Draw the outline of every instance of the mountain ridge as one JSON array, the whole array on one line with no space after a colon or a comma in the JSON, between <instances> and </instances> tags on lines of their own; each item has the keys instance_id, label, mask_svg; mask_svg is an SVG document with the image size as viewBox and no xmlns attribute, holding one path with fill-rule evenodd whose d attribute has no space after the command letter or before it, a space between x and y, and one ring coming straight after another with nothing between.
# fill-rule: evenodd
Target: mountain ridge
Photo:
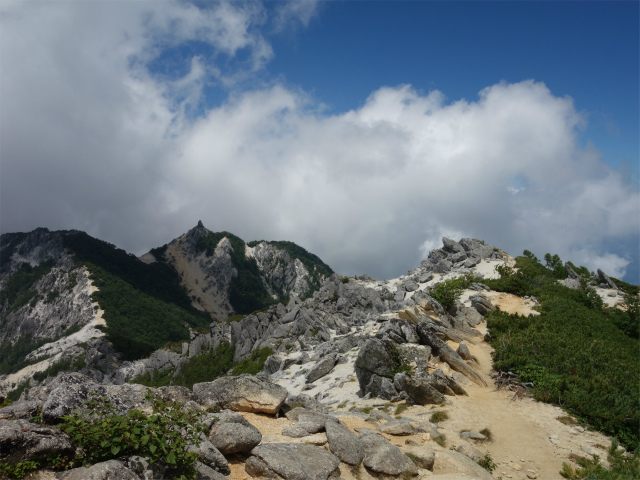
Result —
<instances>
[{"instance_id":1,"label":"mountain ridge","mask_svg":"<svg viewBox=\"0 0 640 480\"><path fill-rule=\"evenodd\" d=\"M87 333L107 331L114 319L105 312L106 328L88 323L70 335L40 347L44 359L13 374L0 377L1 394L23 399L15 405L41 405L48 418L57 418L48 407L54 396L63 394L62 403L76 402L66 384L77 384L82 391L105 389L115 402L128 402L147 387L157 394L168 392L196 402L200 410L211 402L204 392L216 377L243 379L243 373L285 388L290 407L273 407L285 412L296 404L334 410L343 425L351 425L347 409L354 408L391 441L401 430L415 436L420 415L427 415L428 406L437 404L460 413L468 395L489 401L492 363L520 372L522 386L533 378L536 396L561 394L579 416L595 413L589 420L605 431L615 433L627 443L638 436L630 422L638 415L629 410L633 379L614 377L616 362L628 362L638 333L629 328L633 305L625 292L602 272L594 275L550 255L546 267L530 254L515 258L477 239L443 239L443 248L433 250L421 264L399 278L381 281L365 275L350 278L332 274L308 297L296 295L257 311L188 327L186 336L164 344L143 358L126 358L106 336ZM214 264L216 249L232 277L232 254L240 253L258 269L255 250L272 248L268 242L246 243L226 232L212 232L199 225L165 247L152 250L144 265L168 268L173 258L190 258L194 264ZM16 260L12 273L25 278L24 289L36 288L34 308L27 303L11 314L6 298L2 306L3 322L17 313L47 308L45 284L60 290L53 303L69 298L70 273L55 265L40 280L29 277L40 265L24 267ZM616 403L594 390L587 410L581 403L582 389L573 394L568 385L589 389L588 359L582 352L591 340L579 337L582 330L599 337L594 360L616 386ZM431 468L441 474L471 472L479 478L494 478L433 444L434 439L410 437L412 441L436 451L436 467L402 467L407 475ZM94 268L91 276L76 278L89 299L100 299L110 288L108 272ZM408 405L414 411L407 424L375 424L385 416L384 405ZM552 353L560 344L565 357L550 364L524 357L521 345L532 344L533 355ZM257 471L254 459L229 470L232 479ZM55 255L55 248L46 255L32 244L33 257L66 262L73 256ZM21 260L30 258L14 236L0 240L0 245L12 245ZM370 458L358 474L367 479L374 462ZM104 315L94 302L89 303L93 321ZM123 264L139 261L127 253L117 255ZM565 326L575 333L569 345L562 336ZM536 456L533 471L549 473ZM465 440L458 451L477 456ZM604 308L605 304L626 304L627 311ZM286 280L285 269L272 269L274 277ZM562 445L575 449L585 445L562 439ZM425 425L421 427L437 438L437 427ZM265 256L264 264L278 265L278 258ZM2 290L12 277L5 273L0 279ZM576 377L576 365L587 372L587 378ZM506 452L497 445L487 449L496 455ZM615 347L620 351L609 361L600 356L605 351L610 358ZM146 285L148 294L161 291L159 286ZM193 296L186 293L185 300L195 310ZM539 336L556 328L553 339ZM186 284L204 288L199 278ZM249 416L250 423L260 426L261 419ZM558 380L566 370L573 380ZM197 242L202 236L212 240L209 245ZM133 280L147 273L134 274L123 269ZM275 441L264 436L264 448ZM611 412L600 418L604 404ZM490 360L488 340L496 358ZM290 262L295 271L303 262ZM344 479L356 478L342 470ZM576 312L577 320L563 311ZM360 431L360 442L369 442ZM18 289L13 302L24 293ZM304 441L308 433L297 432ZM53 284L47 275L57 275ZM501 466L510 464L500 457ZM227 471L216 463L218 472ZM637 296L637 286L629 291ZM559 431L549 424L550 432Z\"/></svg>"}]
</instances>

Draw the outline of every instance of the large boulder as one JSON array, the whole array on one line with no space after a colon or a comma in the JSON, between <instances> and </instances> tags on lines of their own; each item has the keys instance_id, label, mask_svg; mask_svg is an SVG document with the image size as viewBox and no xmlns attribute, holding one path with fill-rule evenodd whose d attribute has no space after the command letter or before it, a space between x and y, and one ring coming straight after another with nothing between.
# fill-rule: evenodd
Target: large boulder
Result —
<instances>
[{"instance_id":1,"label":"large boulder","mask_svg":"<svg viewBox=\"0 0 640 480\"><path fill-rule=\"evenodd\" d=\"M490 311L495 310L495 307L488 298L483 295L479 294L477 295L473 295L469 297L472 307L476 309L481 315L486 315Z\"/></svg>"},{"instance_id":2,"label":"large boulder","mask_svg":"<svg viewBox=\"0 0 640 480\"><path fill-rule=\"evenodd\" d=\"M46 461L48 457L59 455L64 456L73 456L74 450L68 436L59 430L34 424L26 420L0 420L0 462L11 464L27 461Z\"/></svg>"},{"instance_id":3,"label":"large boulder","mask_svg":"<svg viewBox=\"0 0 640 480\"><path fill-rule=\"evenodd\" d=\"M187 447L187 451L196 453L200 461L215 470L219 472L227 475L231 473L230 468L226 459L213 443L202 434L197 445L190 445Z\"/></svg>"},{"instance_id":4,"label":"large boulder","mask_svg":"<svg viewBox=\"0 0 640 480\"><path fill-rule=\"evenodd\" d=\"M608 275L605 274L602 270L598 269L597 272L599 279L606 288L617 290L618 288Z\"/></svg>"},{"instance_id":5,"label":"large boulder","mask_svg":"<svg viewBox=\"0 0 640 480\"><path fill-rule=\"evenodd\" d=\"M372 338L367 341L359 351L355 364L355 370L362 392L367 394L366 389L370 382L373 374L383 377L392 378L392 373L394 366L394 359L390 352L383 341L376 338Z\"/></svg>"},{"instance_id":6,"label":"large boulder","mask_svg":"<svg viewBox=\"0 0 640 480\"><path fill-rule=\"evenodd\" d=\"M396 389L406 392L411 402L418 405L435 404L440 404L445 402L445 398L443 394L436 389L425 377L416 377L404 372L395 376L394 383L396 385Z\"/></svg>"},{"instance_id":7,"label":"large boulder","mask_svg":"<svg viewBox=\"0 0 640 480\"><path fill-rule=\"evenodd\" d=\"M376 473L395 476L405 474L413 475L419 473L416 465L394 445L383 437L369 430L362 432L359 438L365 455L363 463L365 467Z\"/></svg>"},{"instance_id":8,"label":"large boulder","mask_svg":"<svg viewBox=\"0 0 640 480\"><path fill-rule=\"evenodd\" d=\"M456 352L437 336L432 326L426 322L419 322L417 329L421 344L430 346L434 355L438 356L443 361L447 362L452 369L464 375L475 383L481 386L487 386L486 382L480 375L480 374L467 364Z\"/></svg>"},{"instance_id":9,"label":"large boulder","mask_svg":"<svg viewBox=\"0 0 640 480\"><path fill-rule=\"evenodd\" d=\"M306 383L312 383L326 375L333 369L336 363L337 357L337 353L331 353L326 356L318 361L315 365L309 372L306 377Z\"/></svg>"},{"instance_id":10,"label":"large boulder","mask_svg":"<svg viewBox=\"0 0 640 480\"><path fill-rule=\"evenodd\" d=\"M294 443L270 443L255 447L252 451L252 455L245 464L245 469L248 474L255 477L277 478L274 473L286 480L327 480L339 466L341 460L331 453L320 447Z\"/></svg>"},{"instance_id":11,"label":"large boulder","mask_svg":"<svg viewBox=\"0 0 640 480\"><path fill-rule=\"evenodd\" d=\"M356 465L363 461L364 455L364 451L359 439L355 434L345 427L335 422L326 422L326 432L329 448L341 461L350 465Z\"/></svg>"},{"instance_id":12,"label":"large boulder","mask_svg":"<svg viewBox=\"0 0 640 480\"><path fill-rule=\"evenodd\" d=\"M39 404L35 401L19 401L1 409L0 410L0 419L29 419L36 415Z\"/></svg>"},{"instance_id":13,"label":"large boulder","mask_svg":"<svg viewBox=\"0 0 640 480\"><path fill-rule=\"evenodd\" d=\"M238 377L223 377L210 382L198 383L193 386L193 391L199 403L207 407L211 407L256 413L276 414L284 403L288 394L286 388L255 376L246 375Z\"/></svg>"},{"instance_id":14,"label":"large boulder","mask_svg":"<svg viewBox=\"0 0 640 480\"><path fill-rule=\"evenodd\" d=\"M223 412L217 415L219 420L214 423L209 432L209 439L218 450L224 455L237 453L249 452L262 441L262 436L259 430L243 417L237 414Z\"/></svg>"},{"instance_id":15,"label":"large boulder","mask_svg":"<svg viewBox=\"0 0 640 480\"><path fill-rule=\"evenodd\" d=\"M50 424L54 424L59 422L63 416L69 415L75 409L81 407L84 403L96 398L94 394L100 396L107 397L107 391L105 387L92 382L87 382L80 384L74 384L62 383L53 390L44 404L42 410L41 415L43 422Z\"/></svg>"},{"instance_id":16,"label":"large boulder","mask_svg":"<svg viewBox=\"0 0 640 480\"><path fill-rule=\"evenodd\" d=\"M478 480L495 480L495 477L471 459L463 454L452 450L445 450L441 451L437 451L435 457L434 474L439 475L441 474L454 473L460 476L456 478L467 478L462 476L463 474Z\"/></svg>"}]
</instances>

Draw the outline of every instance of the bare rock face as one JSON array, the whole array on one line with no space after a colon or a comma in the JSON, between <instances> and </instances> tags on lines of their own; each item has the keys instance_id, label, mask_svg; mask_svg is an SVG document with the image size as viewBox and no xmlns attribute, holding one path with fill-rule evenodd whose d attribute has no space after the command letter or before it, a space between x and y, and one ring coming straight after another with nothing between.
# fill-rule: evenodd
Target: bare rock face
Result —
<instances>
[{"instance_id":1,"label":"bare rock face","mask_svg":"<svg viewBox=\"0 0 640 480\"><path fill-rule=\"evenodd\" d=\"M276 247L266 242L261 242L251 249L251 255L255 258L259 268L263 275L267 289L271 295L286 291L295 296L301 296L308 292L312 286L312 282L310 273L303 263L298 259L292 258L287 252Z\"/></svg>"},{"instance_id":2,"label":"bare rock face","mask_svg":"<svg viewBox=\"0 0 640 480\"><path fill-rule=\"evenodd\" d=\"M229 301L229 286L232 278L239 274L233 264L231 254L232 247L230 241L226 238L221 239L211 256L197 250L196 244L201 236L210 232L200 222L197 226L168 244L164 256L167 262L174 267L181 279L183 285L192 299L194 307L220 317L226 317L234 313Z\"/></svg>"},{"instance_id":3,"label":"bare rock face","mask_svg":"<svg viewBox=\"0 0 640 480\"><path fill-rule=\"evenodd\" d=\"M204 405L224 409L256 413L261 412L271 414L276 414L284 403L288 394L287 390L283 387L257 377L248 375L239 377L223 377L210 382L198 383L193 386L193 391L199 402Z\"/></svg>"}]
</instances>

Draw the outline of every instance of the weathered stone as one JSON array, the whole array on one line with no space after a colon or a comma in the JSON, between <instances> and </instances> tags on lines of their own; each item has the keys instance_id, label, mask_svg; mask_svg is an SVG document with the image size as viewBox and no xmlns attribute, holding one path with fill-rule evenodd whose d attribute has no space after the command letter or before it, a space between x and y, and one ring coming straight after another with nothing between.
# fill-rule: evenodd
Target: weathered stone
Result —
<instances>
[{"instance_id":1,"label":"weathered stone","mask_svg":"<svg viewBox=\"0 0 640 480\"><path fill-rule=\"evenodd\" d=\"M460 437L461 439L470 440L486 441L486 436L478 432L471 431L461 432Z\"/></svg>"},{"instance_id":2,"label":"weathered stone","mask_svg":"<svg viewBox=\"0 0 640 480\"><path fill-rule=\"evenodd\" d=\"M196 397L191 390L185 387L179 386L165 386L157 389L157 392L164 402L177 402L185 404L191 401L196 401Z\"/></svg>"},{"instance_id":3,"label":"weathered stone","mask_svg":"<svg viewBox=\"0 0 640 480\"><path fill-rule=\"evenodd\" d=\"M376 428L379 430L379 431L390 435L400 436L411 435L415 433L414 429L409 422L400 420L392 420Z\"/></svg>"},{"instance_id":4,"label":"weathered stone","mask_svg":"<svg viewBox=\"0 0 640 480\"><path fill-rule=\"evenodd\" d=\"M115 460L108 461L95 464L88 468L83 467L72 469L68 471L56 474L56 478L60 480L139 480L139 477L131 470L124 466L122 462Z\"/></svg>"},{"instance_id":5,"label":"weathered stone","mask_svg":"<svg viewBox=\"0 0 640 480\"><path fill-rule=\"evenodd\" d=\"M0 461L5 463L14 464L25 461L45 461L49 456L63 455L73 455L74 451L68 436L59 430L34 424L26 420L0 420Z\"/></svg>"},{"instance_id":6,"label":"weathered stone","mask_svg":"<svg viewBox=\"0 0 640 480\"><path fill-rule=\"evenodd\" d=\"M394 366L394 360L383 341L376 338L368 340L360 350L355 363L355 370L362 392L367 393L366 388L370 382L373 374L383 377L391 378L391 373Z\"/></svg>"},{"instance_id":7,"label":"weathered stone","mask_svg":"<svg viewBox=\"0 0 640 480\"><path fill-rule=\"evenodd\" d=\"M363 462L366 467L375 472L388 475L415 474L418 472L416 465L405 455L401 452L397 446L393 445L383 437L373 432L367 431L363 431L359 438L362 445L365 456Z\"/></svg>"},{"instance_id":8,"label":"weathered stone","mask_svg":"<svg viewBox=\"0 0 640 480\"><path fill-rule=\"evenodd\" d=\"M478 480L495 480L495 477L475 462L466 456L456 451L450 450L444 450L442 451L437 451L435 455L434 474L447 473L454 472L461 477L467 475Z\"/></svg>"},{"instance_id":9,"label":"weathered stone","mask_svg":"<svg viewBox=\"0 0 640 480\"><path fill-rule=\"evenodd\" d=\"M283 428L281 432L283 436L285 436L293 438L300 438L305 437L310 435L310 433L306 430L302 428L298 427L289 427L287 428Z\"/></svg>"},{"instance_id":10,"label":"weathered stone","mask_svg":"<svg viewBox=\"0 0 640 480\"><path fill-rule=\"evenodd\" d=\"M306 376L306 383L312 383L326 375L335 367L337 355L334 353L332 353L319 360L316 364Z\"/></svg>"},{"instance_id":11,"label":"weathered stone","mask_svg":"<svg viewBox=\"0 0 640 480\"><path fill-rule=\"evenodd\" d=\"M226 476L216 471L202 462L196 462L196 480L227 480Z\"/></svg>"},{"instance_id":12,"label":"weathered stone","mask_svg":"<svg viewBox=\"0 0 640 480\"><path fill-rule=\"evenodd\" d=\"M431 326L426 322L419 322L417 330L421 343L430 346L434 355L439 356L441 360L446 362L455 370L463 374L475 383L481 386L486 386L484 379L471 367L452 349L444 341L437 337Z\"/></svg>"},{"instance_id":13,"label":"weathered stone","mask_svg":"<svg viewBox=\"0 0 640 480\"><path fill-rule=\"evenodd\" d=\"M345 427L335 422L327 422L326 427L326 433L330 449L341 461L350 465L357 465L364 459L364 451L359 439L355 434Z\"/></svg>"},{"instance_id":14,"label":"weathered stone","mask_svg":"<svg viewBox=\"0 0 640 480\"><path fill-rule=\"evenodd\" d=\"M199 446L191 445L187 447L187 452L194 452L198 455L198 459L215 470L224 474L227 475L231 473L230 468L226 459L219 450L215 447L213 443L202 434L199 440Z\"/></svg>"},{"instance_id":15,"label":"weathered stone","mask_svg":"<svg viewBox=\"0 0 640 480\"><path fill-rule=\"evenodd\" d=\"M409 279L405 281L403 285L404 289L408 292L413 292L419 289L419 285L413 280Z\"/></svg>"},{"instance_id":16,"label":"weathered stone","mask_svg":"<svg viewBox=\"0 0 640 480\"><path fill-rule=\"evenodd\" d=\"M121 385L110 385L106 386L107 395L114 400L120 405L124 406L127 410L135 408L139 409L149 407L151 406L151 402L145 399L148 391L154 393L156 389L142 385L125 383Z\"/></svg>"},{"instance_id":17,"label":"weathered stone","mask_svg":"<svg viewBox=\"0 0 640 480\"><path fill-rule=\"evenodd\" d=\"M27 420L35 416L39 405L37 401L19 401L1 409L0 410L0 420L3 419L13 420L18 419L25 419Z\"/></svg>"},{"instance_id":18,"label":"weathered stone","mask_svg":"<svg viewBox=\"0 0 640 480\"><path fill-rule=\"evenodd\" d=\"M426 469L432 471L434 466L435 458L435 453L433 449L423 446L419 445L417 446L412 446L404 452L410 455L410 457L419 468Z\"/></svg>"},{"instance_id":19,"label":"weathered stone","mask_svg":"<svg viewBox=\"0 0 640 480\"><path fill-rule=\"evenodd\" d=\"M249 475L258 477L275 478L274 473L286 480L327 480L339 465L340 461L336 456L320 447L294 443L273 443L256 446L252 451L252 456L245 465L245 469Z\"/></svg>"},{"instance_id":20,"label":"weathered stone","mask_svg":"<svg viewBox=\"0 0 640 480\"><path fill-rule=\"evenodd\" d=\"M248 422L246 424L227 422L214 424L209 434L209 438L215 447L224 455L236 453L249 452L262 441L262 436L259 430Z\"/></svg>"},{"instance_id":21,"label":"weathered stone","mask_svg":"<svg viewBox=\"0 0 640 480\"><path fill-rule=\"evenodd\" d=\"M495 310L495 308L489 299L482 295L478 294L479 295L473 295L469 297L472 307L476 309L481 315L486 315L490 311Z\"/></svg>"},{"instance_id":22,"label":"weathered stone","mask_svg":"<svg viewBox=\"0 0 640 480\"><path fill-rule=\"evenodd\" d=\"M609 288L617 290L618 288L608 275L605 274L602 270L598 269L597 274L600 280L603 284L605 284L606 288Z\"/></svg>"},{"instance_id":23,"label":"weathered stone","mask_svg":"<svg viewBox=\"0 0 640 480\"><path fill-rule=\"evenodd\" d=\"M316 411L322 413L327 413L328 411L327 407L323 404L317 400L309 396L304 394L294 395L289 394L282 408L288 411L298 407L302 407L308 410Z\"/></svg>"},{"instance_id":24,"label":"weathered stone","mask_svg":"<svg viewBox=\"0 0 640 480\"><path fill-rule=\"evenodd\" d=\"M151 463L149 458L134 455L124 461L124 465L138 475L141 480L155 480L159 478L164 478L164 473L166 469L166 464L159 462Z\"/></svg>"},{"instance_id":25,"label":"weathered stone","mask_svg":"<svg viewBox=\"0 0 640 480\"><path fill-rule=\"evenodd\" d=\"M236 377L223 377L210 382L200 383L193 385L193 391L201 404L207 407L227 408L234 411L259 412L271 414L277 413L284 402L288 393L285 388L255 376L248 376Z\"/></svg>"},{"instance_id":26,"label":"weathered stone","mask_svg":"<svg viewBox=\"0 0 640 480\"><path fill-rule=\"evenodd\" d=\"M394 385L396 385L396 389L406 392L410 400L417 405L436 404L442 404L445 400L445 396L441 393L423 377L415 377L405 372L396 375L394 379Z\"/></svg>"},{"instance_id":27,"label":"weathered stone","mask_svg":"<svg viewBox=\"0 0 640 480\"><path fill-rule=\"evenodd\" d=\"M87 382L82 384L72 384L62 383L53 390L44 404L41 415L43 422L50 424L57 423L62 417L71 413L71 411L79 407L84 403L94 398L93 393L106 396L107 392L105 387L91 382Z\"/></svg>"},{"instance_id":28,"label":"weathered stone","mask_svg":"<svg viewBox=\"0 0 640 480\"><path fill-rule=\"evenodd\" d=\"M445 252L452 253L463 253L466 251L465 250L461 244L453 240L446 237L442 238L443 245L443 249Z\"/></svg>"},{"instance_id":29,"label":"weathered stone","mask_svg":"<svg viewBox=\"0 0 640 480\"><path fill-rule=\"evenodd\" d=\"M466 443L461 445L457 448L457 452L461 453L476 462L478 462L483 459L485 455L477 449L471 445Z\"/></svg>"}]
</instances>

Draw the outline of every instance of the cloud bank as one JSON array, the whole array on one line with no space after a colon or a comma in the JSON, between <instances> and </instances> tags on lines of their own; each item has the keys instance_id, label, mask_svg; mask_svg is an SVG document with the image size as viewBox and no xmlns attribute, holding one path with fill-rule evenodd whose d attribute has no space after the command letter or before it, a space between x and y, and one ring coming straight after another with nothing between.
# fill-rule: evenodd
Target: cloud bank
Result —
<instances>
[{"instance_id":1,"label":"cloud bank","mask_svg":"<svg viewBox=\"0 0 640 480\"><path fill-rule=\"evenodd\" d=\"M344 274L367 273L386 279L415 267L428 249L440 246L441 236L481 238L516 255L526 248L542 256L546 251L620 278L636 252L640 221L638 185L602 161L599 151L579 145L577 135L587 120L568 97L556 97L543 83L532 80L487 86L476 99L448 101L443 91L420 92L409 85L381 86L356 110L329 115L304 92L278 82L247 85L247 80L267 66L274 53L262 31L270 24L269 13L257 4L217 4L205 9L181 2L129 2L117 8L107 2L89 6L76 2L45 4L4 2L0 8L1 45L0 186L2 231L26 231L40 226L81 229L137 254L169 241L201 221L212 230L230 230L245 239L287 239L300 244ZM273 29L294 18L304 26L314 12L284 6L273 16ZM169 77L167 50L184 48L182 75ZM204 88L218 88L222 99L213 107L204 102Z\"/></svg>"}]
</instances>

